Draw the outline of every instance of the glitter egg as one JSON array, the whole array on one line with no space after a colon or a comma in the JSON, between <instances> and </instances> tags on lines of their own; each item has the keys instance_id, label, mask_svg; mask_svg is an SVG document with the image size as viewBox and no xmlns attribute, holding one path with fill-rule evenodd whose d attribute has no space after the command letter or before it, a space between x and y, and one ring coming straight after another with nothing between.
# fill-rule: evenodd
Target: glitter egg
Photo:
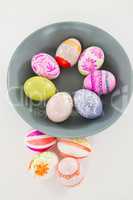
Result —
<instances>
[{"instance_id":1,"label":"glitter egg","mask_svg":"<svg viewBox=\"0 0 133 200\"><path fill-rule=\"evenodd\" d=\"M114 75L110 72L105 70L97 70L93 72L91 72L86 78L85 76L84 83L84 88L91 90L95 92L99 95L102 95L107 94L113 91L116 85L116 79Z\"/></svg>"},{"instance_id":2,"label":"glitter egg","mask_svg":"<svg viewBox=\"0 0 133 200\"><path fill-rule=\"evenodd\" d=\"M46 151L48 152L44 152L40 154L34 156L34 157L31 161L29 165L29 168L28 168L32 175L38 178L46 179L50 178L54 175L55 175L58 162L58 158L56 154L52 152Z\"/></svg>"},{"instance_id":3,"label":"glitter egg","mask_svg":"<svg viewBox=\"0 0 133 200\"><path fill-rule=\"evenodd\" d=\"M76 91L74 95L74 103L76 111L83 117L89 119L94 119L98 117L102 114L103 109L102 102L99 96L97 95L93 92L86 89L81 89L77 91Z\"/></svg>"},{"instance_id":4,"label":"glitter egg","mask_svg":"<svg viewBox=\"0 0 133 200\"><path fill-rule=\"evenodd\" d=\"M48 54L44 53L39 53L35 55L34 55L32 59L31 64L33 70L37 75L45 77L49 79L55 79L59 76L60 72L60 68L58 64L54 58Z\"/></svg>"},{"instance_id":5,"label":"glitter egg","mask_svg":"<svg viewBox=\"0 0 133 200\"><path fill-rule=\"evenodd\" d=\"M57 147L59 151L62 156L67 157L67 156L77 158L79 159L88 157L90 152L92 152L92 148L89 143L88 138L60 138L62 139L58 139L57 146Z\"/></svg>"},{"instance_id":6,"label":"glitter egg","mask_svg":"<svg viewBox=\"0 0 133 200\"><path fill-rule=\"evenodd\" d=\"M98 47L94 46L92 47L90 47L84 50L80 57L78 64L78 68L80 73L85 76L89 74L90 72L100 68L102 65L104 61L104 53L102 49Z\"/></svg>"},{"instance_id":7,"label":"glitter egg","mask_svg":"<svg viewBox=\"0 0 133 200\"><path fill-rule=\"evenodd\" d=\"M55 146L57 139L55 137L49 136L47 134L37 130L33 130L31 131L26 134L25 141L26 146L31 150L37 152L43 152L54 146Z\"/></svg>"},{"instance_id":8,"label":"glitter egg","mask_svg":"<svg viewBox=\"0 0 133 200\"><path fill-rule=\"evenodd\" d=\"M79 41L80 40L78 40L74 38L70 38L66 40L61 43L57 49L56 53L55 58L57 62L61 67L66 68L73 67L71 66L75 65L80 55L81 51L81 45Z\"/></svg>"},{"instance_id":9,"label":"glitter egg","mask_svg":"<svg viewBox=\"0 0 133 200\"><path fill-rule=\"evenodd\" d=\"M68 157L63 159L59 162L57 169L57 174L56 172L59 181L65 186L68 187L74 187L78 185L83 181L84 177L83 169L82 168L79 161L78 160L73 158Z\"/></svg>"}]
</instances>

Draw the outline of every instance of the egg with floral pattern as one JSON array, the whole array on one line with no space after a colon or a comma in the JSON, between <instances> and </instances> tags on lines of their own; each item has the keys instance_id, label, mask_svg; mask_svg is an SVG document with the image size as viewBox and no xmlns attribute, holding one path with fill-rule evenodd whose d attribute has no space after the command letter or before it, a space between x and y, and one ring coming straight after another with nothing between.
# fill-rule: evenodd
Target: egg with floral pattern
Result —
<instances>
[{"instance_id":1,"label":"egg with floral pattern","mask_svg":"<svg viewBox=\"0 0 133 200\"><path fill-rule=\"evenodd\" d=\"M93 71L100 68L104 62L104 53L102 49L100 47L92 46L93 47L88 47L88 48L84 50L80 57L78 64L78 69L81 74L86 76L87 75L92 71Z\"/></svg>"},{"instance_id":2,"label":"egg with floral pattern","mask_svg":"<svg viewBox=\"0 0 133 200\"><path fill-rule=\"evenodd\" d=\"M52 152L48 151L46 152L44 152L40 154L35 155L31 161L28 168L32 175L37 178L46 179L51 178L54 174L55 176L56 170L56 169L58 162L58 158L56 154Z\"/></svg>"},{"instance_id":3,"label":"egg with floral pattern","mask_svg":"<svg viewBox=\"0 0 133 200\"><path fill-rule=\"evenodd\" d=\"M49 79L55 79L59 76L60 72L60 68L58 64L54 58L50 55L45 53L39 53L35 55L34 55L32 59L31 64L33 70L37 75L45 77Z\"/></svg>"}]
</instances>

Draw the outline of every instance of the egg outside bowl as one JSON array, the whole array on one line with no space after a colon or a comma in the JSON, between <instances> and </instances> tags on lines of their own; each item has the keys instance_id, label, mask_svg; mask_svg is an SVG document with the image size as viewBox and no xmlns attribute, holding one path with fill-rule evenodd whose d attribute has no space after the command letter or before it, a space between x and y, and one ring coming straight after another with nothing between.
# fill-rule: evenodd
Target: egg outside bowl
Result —
<instances>
[{"instance_id":1,"label":"egg outside bowl","mask_svg":"<svg viewBox=\"0 0 133 200\"><path fill-rule=\"evenodd\" d=\"M69 137L88 136L93 135L102 131L112 125L123 113L128 104L131 97L133 86L132 73L132 69L128 57L125 52L121 46L111 35L104 31L94 26L85 23L77 22L61 22L63 23L58 23L47 26L36 31L29 36L19 45L11 59L8 70L8 79L7 83L9 96L13 105L17 112L31 127L47 133L47 134L58 137ZM105 61L103 65L102 69L106 69L110 71L115 75L117 80L117 84L116 88L112 93L102 97L104 107L104 111L102 116L94 120L87 120L82 118L74 111L69 119L62 123L57 124L49 121L46 116L45 109L45 102L35 102L30 100L24 95L23 90L23 85L26 80L31 77L35 75L32 70L30 62L33 55L39 52L45 52L54 55L59 44L63 41L69 37L73 37L79 39L82 45L83 50L89 46L99 46L104 50L105 54ZM80 75L77 69L77 64L73 68L65 70L63 68L61 71L61 75L53 82L56 84L59 91L65 91L71 94L76 90L82 88L83 84L83 79L84 77Z\"/></svg>"}]
</instances>

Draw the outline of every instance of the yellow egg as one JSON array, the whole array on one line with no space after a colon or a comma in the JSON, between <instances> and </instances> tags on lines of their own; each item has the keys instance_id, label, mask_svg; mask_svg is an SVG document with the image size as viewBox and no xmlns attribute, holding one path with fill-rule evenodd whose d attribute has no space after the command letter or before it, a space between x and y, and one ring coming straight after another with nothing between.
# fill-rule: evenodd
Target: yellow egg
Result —
<instances>
[{"instance_id":1,"label":"yellow egg","mask_svg":"<svg viewBox=\"0 0 133 200\"><path fill-rule=\"evenodd\" d=\"M33 100L37 101L41 101L46 100L53 96L56 92L56 88L53 82L49 80L46 78L38 76L36 76L29 78L24 84L24 92L26 96Z\"/></svg>"}]
</instances>

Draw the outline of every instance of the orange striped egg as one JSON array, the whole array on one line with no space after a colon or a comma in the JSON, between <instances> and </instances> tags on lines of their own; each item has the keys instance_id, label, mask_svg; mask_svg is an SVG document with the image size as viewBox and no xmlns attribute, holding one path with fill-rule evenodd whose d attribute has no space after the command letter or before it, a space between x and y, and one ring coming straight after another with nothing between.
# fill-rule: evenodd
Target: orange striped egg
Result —
<instances>
[{"instance_id":1,"label":"orange striped egg","mask_svg":"<svg viewBox=\"0 0 133 200\"><path fill-rule=\"evenodd\" d=\"M72 139L66 138L61 138L63 139L59 139L57 145L58 149L62 156L67 157L67 156L77 158L83 158L87 157L92 150L92 149L89 143L87 138L76 138Z\"/></svg>"},{"instance_id":2,"label":"orange striped egg","mask_svg":"<svg viewBox=\"0 0 133 200\"><path fill-rule=\"evenodd\" d=\"M74 38L70 38L66 40L61 43L57 49L56 53L55 58L57 62L61 67L66 68L73 67L71 66L75 65L80 55L81 51L81 45L79 41L80 40L78 40Z\"/></svg>"},{"instance_id":3,"label":"orange striped egg","mask_svg":"<svg viewBox=\"0 0 133 200\"><path fill-rule=\"evenodd\" d=\"M56 138L51 136L49 136L46 134L40 131L36 130L33 130L31 131L26 135L25 142L26 145L30 150L38 152L43 152L47 150L56 144Z\"/></svg>"},{"instance_id":4,"label":"orange striped egg","mask_svg":"<svg viewBox=\"0 0 133 200\"><path fill-rule=\"evenodd\" d=\"M65 186L69 187L73 187L79 185L82 181L84 179L84 175L82 167L79 161L77 160L79 159L75 159L73 158L68 157L63 159L58 163L57 170L57 177L60 182Z\"/></svg>"}]
</instances>

